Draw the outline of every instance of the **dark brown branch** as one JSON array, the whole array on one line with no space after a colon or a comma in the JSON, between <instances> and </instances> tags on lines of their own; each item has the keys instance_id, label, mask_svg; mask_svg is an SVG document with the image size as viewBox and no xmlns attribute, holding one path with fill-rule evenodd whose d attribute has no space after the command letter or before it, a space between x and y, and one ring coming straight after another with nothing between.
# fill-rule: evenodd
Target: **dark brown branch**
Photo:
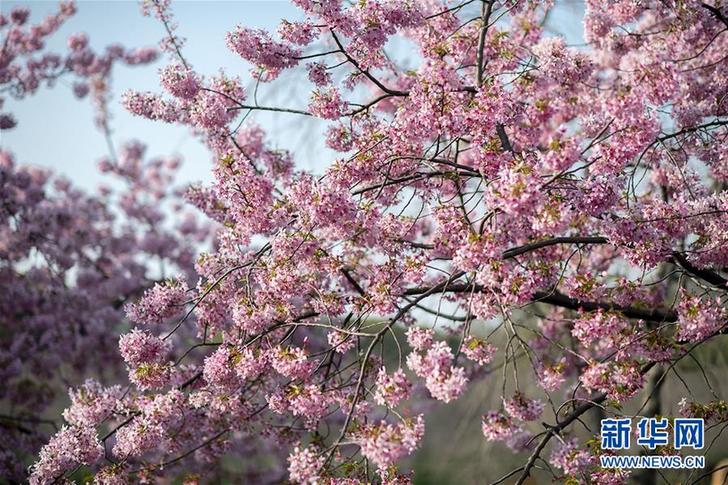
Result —
<instances>
[{"instance_id":1,"label":"dark brown branch","mask_svg":"<svg viewBox=\"0 0 728 485\"><path fill-rule=\"evenodd\" d=\"M602 310L622 313L625 317L657 322L677 322L677 314L671 310L650 309L643 309L631 306L623 306L610 302L595 302L578 300L554 291L548 292L536 292L531 299L535 303L545 303L577 311L591 311ZM485 288L481 285L469 283L454 283L441 291L434 291L429 287L419 287L407 289L403 295L420 295L426 292L434 293L443 292L457 293L476 292L482 292Z\"/></svg>"},{"instance_id":2,"label":"dark brown branch","mask_svg":"<svg viewBox=\"0 0 728 485\"><path fill-rule=\"evenodd\" d=\"M494 0L481 0L482 4L481 15L481 21L482 23L479 35L478 44L478 48L476 58L477 67L476 74L476 83L477 87L481 87L483 80L483 72L484 70L483 57L485 41L493 6Z\"/></svg>"},{"instance_id":3,"label":"dark brown branch","mask_svg":"<svg viewBox=\"0 0 728 485\"><path fill-rule=\"evenodd\" d=\"M352 117L363 112L365 112L381 101L385 99L389 98L396 95L385 93L367 103L363 105L359 106L355 109L345 114L346 117Z\"/></svg>"},{"instance_id":4,"label":"dark brown branch","mask_svg":"<svg viewBox=\"0 0 728 485\"><path fill-rule=\"evenodd\" d=\"M673 252L671 262L678 265L690 274L707 282L714 286L724 289L728 289L728 281L717 273L711 270L698 268L691 263L684 255L678 252Z\"/></svg>"},{"instance_id":5,"label":"dark brown branch","mask_svg":"<svg viewBox=\"0 0 728 485\"><path fill-rule=\"evenodd\" d=\"M298 56L293 56L292 58L296 60L305 60L335 54L340 52L338 49L337 50L333 50L325 52Z\"/></svg>"},{"instance_id":6,"label":"dark brown branch","mask_svg":"<svg viewBox=\"0 0 728 485\"><path fill-rule=\"evenodd\" d=\"M681 136L687 134L710 128L718 127L728 125L728 121L720 120L715 121L711 122L686 128L683 129L674 133L668 134L657 138L657 141L664 141Z\"/></svg>"},{"instance_id":7,"label":"dark brown branch","mask_svg":"<svg viewBox=\"0 0 728 485\"><path fill-rule=\"evenodd\" d=\"M360 295L364 295L365 293L364 289L361 286L358 282L354 279L349 270L342 268L341 270L347 280L355 289Z\"/></svg>"},{"instance_id":8,"label":"dark brown branch","mask_svg":"<svg viewBox=\"0 0 728 485\"><path fill-rule=\"evenodd\" d=\"M387 180L381 183L375 184L352 192L353 195L360 195L367 192L379 189L383 187L400 184L406 182L415 181L421 179L426 179L438 177L446 178L452 176L480 177L480 174L476 172L471 172L461 173L457 171L449 171L445 172L439 171L431 172L423 173L419 172L399 178Z\"/></svg>"},{"instance_id":9,"label":"dark brown branch","mask_svg":"<svg viewBox=\"0 0 728 485\"><path fill-rule=\"evenodd\" d=\"M390 89L384 85L367 70L362 68L356 59L353 58L345 49L337 36L333 30L330 30L332 37L337 45L337 46L341 52L352 65L380 89L389 95L398 96L408 96L409 92Z\"/></svg>"},{"instance_id":10,"label":"dark brown branch","mask_svg":"<svg viewBox=\"0 0 728 485\"><path fill-rule=\"evenodd\" d=\"M496 126L496 131L502 146L505 151L512 153L515 152L510 141L503 125L499 123Z\"/></svg>"},{"instance_id":11,"label":"dark brown branch","mask_svg":"<svg viewBox=\"0 0 728 485\"><path fill-rule=\"evenodd\" d=\"M578 300L567 296L557 292L538 292L533 295L533 301L545 303L577 311L594 311L598 310L611 311L615 311L621 313L626 317L656 322L673 322L677 321L677 315L674 311L654 309L649 310L630 306L622 306L609 302L594 302Z\"/></svg>"},{"instance_id":12,"label":"dark brown branch","mask_svg":"<svg viewBox=\"0 0 728 485\"><path fill-rule=\"evenodd\" d=\"M162 23L164 27L167 34L169 40L174 48L176 54L186 70L190 69L189 65L181 51L181 47L178 42L178 39L173 32L172 27L170 26L168 17L164 13L164 7L160 4L159 0L154 0L154 4L157 10L159 15L158 17Z\"/></svg>"},{"instance_id":13,"label":"dark brown branch","mask_svg":"<svg viewBox=\"0 0 728 485\"><path fill-rule=\"evenodd\" d=\"M709 10L714 17L728 28L728 18L716 7L709 5L705 3L700 4L708 10Z\"/></svg>"},{"instance_id":14,"label":"dark brown branch","mask_svg":"<svg viewBox=\"0 0 728 485\"><path fill-rule=\"evenodd\" d=\"M450 286L452 281L457 279L464 275L463 271L452 275L445 280L431 287L422 293L415 299L400 309L374 337L366 350L361 364L356 386L350 406L350 410L347 415L338 437L330 449L325 463L328 463L332 458L335 451L341 444L352 421L360 395L363 389L365 373L371 354L375 346L378 342L391 328L396 323L408 312L420 302L428 296L440 292L445 292Z\"/></svg>"},{"instance_id":15,"label":"dark brown branch","mask_svg":"<svg viewBox=\"0 0 728 485\"><path fill-rule=\"evenodd\" d=\"M607 238L602 236L576 236L574 237L557 237L532 243L506 250L503 254L503 259L508 259L534 250L553 245L568 243L585 244L603 244L608 242Z\"/></svg>"},{"instance_id":16,"label":"dark brown branch","mask_svg":"<svg viewBox=\"0 0 728 485\"><path fill-rule=\"evenodd\" d=\"M571 243L580 244L601 244L609 242L604 236L574 236L572 237L557 237L539 241L508 249L504 251L502 257L504 260L513 258L519 255L545 247L560 244L567 244ZM403 240L402 242L416 248L429 250L434 249L434 245Z\"/></svg>"},{"instance_id":17,"label":"dark brown branch","mask_svg":"<svg viewBox=\"0 0 728 485\"><path fill-rule=\"evenodd\" d=\"M308 116L312 116L312 114L306 111L288 108L283 108L263 106L259 106L247 105L239 103L238 102L238 106L228 108L227 111L244 110L251 110L275 112L288 113L301 115Z\"/></svg>"}]
</instances>

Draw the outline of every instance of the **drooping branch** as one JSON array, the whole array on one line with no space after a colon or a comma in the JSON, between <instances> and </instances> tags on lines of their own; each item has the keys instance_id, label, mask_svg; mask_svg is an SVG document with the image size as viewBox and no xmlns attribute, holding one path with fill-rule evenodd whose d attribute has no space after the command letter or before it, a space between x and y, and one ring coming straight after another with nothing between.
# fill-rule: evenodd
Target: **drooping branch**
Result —
<instances>
[{"instance_id":1,"label":"drooping branch","mask_svg":"<svg viewBox=\"0 0 728 485\"><path fill-rule=\"evenodd\" d=\"M561 244L604 244L608 242L608 238L601 236L575 236L571 237L557 237L540 241L509 249L503 253L503 259L509 259L525 253L549 246Z\"/></svg>"},{"instance_id":2,"label":"drooping branch","mask_svg":"<svg viewBox=\"0 0 728 485\"><path fill-rule=\"evenodd\" d=\"M498 136L502 146L504 150L512 154L514 151L513 147L503 125L500 123L496 123L496 132Z\"/></svg>"},{"instance_id":3,"label":"drooping branch","mask_svg":"<svg viewBox=\"0 0 728 485\"><path fill-rule=\"evenodd\" d=\"M610 302L598 302L584 301L572 298L555 291L535 292L532 298L532 303L544 303L576 311L591 311L602 310L622 313L625 317L657 322L665 322L669 323L677 321L677 314L672 310L653 309L649 310L631 306L623 306ZM484 286L472 283L453 283L441 291L434 291L429 287L419 287L407 289L403 294L408 296L415 295L420 295L426 292L435 293L443 292L456 293L481 292L487 290Z\"/></svg>"},{"instance_id":4,"label":"drooping branch","mask_svg":"<svg viewBox=\"0 0 728 485\"><path fill-rule=\"evenodd\" d=\"M608 238L601 236L564 236L545 239L508 249L502 253L502 259L511 259L517 256L539 249L550 246L561 244L603 244L608 243ZM434 245L409 241L401 241L413 247L430 250L434 249Z\"/></svg>"},{"instance_id":5,"label":"drooping branch","mask_svg":"<svg viewBox=\"0 0 728 485\"><path fill-rule=\"evenodd\" d=\"M358 61L351 56L346 50L333 29L330 31L332 36L340 51L353 66L379 88L386 93L393 96L407 96L409 93L405 91L396 90L387 87L366 69L362 68Z\"/></svg>"},{"instance_id":6,"label":"drooping branch","mask_svg":"<svg viewBox=\"0 0 728 485\"><path fill-rule=\"evenodd\" d=\"M483 55L484 51L485 41L493 8L493 4L495 0L481 0L482 4L481 13L481 26L478 41L478 47L476 59L477 66L476 67L476 84L478 88L483 84L484 63Z\"/></svg>"},{"instance_id":7,"label":"drooping branch","mask_svg":"<svg viewBox=\"0 0 728 485\"><path fill-rule=\"evenodd\" d=\"M699 268L694 265L681 253L676 251L672 255L672 262L678 265L684 269L690 274L707 282L716 287L726 290L728 289L728 280L712 270Z\"/></svg>"},{"instance_id":8,"label":"drooping branch","mask_svg":"<svg viewBox=\"0 0 728 485\"><path fill-rule=\"evenodd\" d=\"M702 2L701 6L710 11L713 16L722 23L728 28L728 17L722 13L720 9L714 6Z\"/></svg>"},{"instance_id":9,"label":"drooping branch","mask_svg":"<svg viewBox=\"0 0 728 485\"><path fill-rule=\"evenodd\" d=\"M584 301L572 298L557 292L536 292L533 297L534 302L546 303L557 306L577 311L592 311L601 310L618 312L629 318L639 319L656 322L667 322L669 323L677 321L677 314L673 311L669 310L653 309L649 310L631 306L623 306L608 302L596 302Z\"/></svg>"}]
</instances>

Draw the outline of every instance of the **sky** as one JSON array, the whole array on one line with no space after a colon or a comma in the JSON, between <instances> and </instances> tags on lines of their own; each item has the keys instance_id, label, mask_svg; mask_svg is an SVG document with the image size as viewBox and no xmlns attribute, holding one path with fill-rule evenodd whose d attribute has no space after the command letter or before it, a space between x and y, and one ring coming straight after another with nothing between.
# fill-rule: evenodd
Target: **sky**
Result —
<instances>
[{"instance_id":1,"label":"sky","mask_svg":"<svg viewBox=\"0 0 728 485\"><path fill-rule=\"evenodd\" d=\"M43 87L36 94L21 101L8 99L3 110L13 113L18 122L17 128L0 132L0 146L14 153L18 162L51 168L73 180L76 185L89 189L96 187L105 179L96 169L97 160L109 153L104 137L94 126L92 102L88 99L77 100L71 92L71 83L67 77L51 88ZM293 20L301 18L300 11L286 0L258 0L202 1L173 2L173 10L179 26L178 34L186 39L184 55L198 73L213 75L222 67L230 75L239 75L250 87L249 65L225 46L225 34L238 24L274 30L282 18ZM122 93L127 89L161 91L158 85L158 70L168 62L168 56L162 56L155 64L137 67L115 66L112 75L111 125L116 146L136 137L148 145L148 156L180 155L184 161L179 182L211 181L211 162L209 152L184 127L151 121L132 116L119 105ZM70 34L81 31L87 33L92 47L99 51L109 44L120 43L128 47L155 46L164 35L163 26L155 19L142 16L137 1L78 1L77 13L46 42L49 51L66 53L66 40ZM322 134L326 125L323 121L291 115L255 112L250 119L266 129L274 147L293 150L297 167L321 173L337 156L325 147ZM258 94L261 104L305 108L311 86L305 75L300 72L286 72L276 82L260 86ZM548 22L552 30L565 35L571 44L580 43L582 2L578 0L560 1ZM31 7L31 22L36 22L57 9L56 1L1 1L0 10L7 12L17 4Z\"/></svg>"},{"instance_id":2,"label":"sky","mask_svg":"<svg viewBox=\"0 0 728 485\"><path fill-rule=\"evenodd\" d=\"M103 178L96 170L97 160L109 152L104 137L95 127L93 120L94 112L90 99L77 100L72 93L70 78L65 78L51 88L43 87L35 94L20 101L8 99L3 110L13 113L19 125L0 134L0 146L14 152L17 162L51 168L71 178L75 184L88 188L96 187ZM274 30L281 18L300 19L300 12L287 1L264 1L187 1L174 4L174 13L179 26L178 33L187 39L184 52L186 58L198 72L213 76L222 67L230 74L239 76L250 86L249 65L225 46L225 34L239 23ZM116 146L136 137L148 145L148 156L181 155L184 161L180 181L211 180L211 163L209 153L198 140L191 136L187 128L138 118L126 112L119 104L123 92L128 89L162 92L158 85L158 71L170 59L165 55L152 65L131 67L120 65L115 66L112 75L111 125ZM66 52L66 40L70 34L81 31L87 33L92 47L98 51L113 43L120 43L128 47L155 46L164 35L163 26L155 19L142 16L137 1L79 1L77 12L47 43L47 48L54 52ZM270 137L275 147L295 150L300 168L311 169L323 163L313 158L326 151L322 141L319 145L311 142L322 138L309 135L324 129L321 121L270 113L255 113L252 118L271 133L286 132L287 137ZM300 74L288 80L283 76L276 82L259 88L259 101L304 108L308 101L300 82ZM13 2L1 1L0 7L4 13L16 5L28 5L32 11L31 21L36 22L56 10L57 3L48 1Z\"/></svg>"}]
</instances>

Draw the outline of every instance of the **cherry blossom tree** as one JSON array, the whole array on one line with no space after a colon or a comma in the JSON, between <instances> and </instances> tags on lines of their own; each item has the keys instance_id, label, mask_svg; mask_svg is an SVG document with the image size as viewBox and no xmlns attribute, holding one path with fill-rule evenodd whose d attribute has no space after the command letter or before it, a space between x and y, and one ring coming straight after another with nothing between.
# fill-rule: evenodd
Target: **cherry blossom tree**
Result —
<instances>
[{"instance_id":1,"label":"cherry blossom tree","mask_svg":"<svg viewBox=\"0 0 728 485\"><path fill-rule=\"evenodd\" d=\"M71 393L71 402L85 402L99 393L113 397L118 388L104 389L98 380L119 381L123 374L123 361L118 351L118 335L128 329L123 310L124 303L141 295L144 290L179 273L181 279L193 278L196 254L209 238L212 225L197 218L173 183L180 161L177 157L147 158L145 144L131 140L115 150L108 122L109 81L113 64L119 61L128 65L148 64L158 56L155 48L130 50L112 45L102 54L93 53L84 34L75 34L68 39L70 52L64 57L45 51L44 40L75 12L75 4L63 1L57 14L47 17L39 25L28 25L30 10L19 6L11 10L8 18L0 16L4 40L0 63L0 90L19 100L33 95L43 84L52 85L59 77L77 77L72 91L81 98L92 91L97 124L107 138L111 152L99 161L99 169L109 175L109 183L94 194L77 189L70 180L29 164L18 163L10 151L0 148L0 374L3 384L0 388L0 476L15 483L27 479L27 458L36 456L44 442L59 429L52 414L70 386L81 388ZM14 128L13 115L5 114L0 121L3 129ZM65 420L81 419L68 414Z\"/></svg>"},{"instance_id":2,"label":"cherry blossom tree","mask_svg":"<svg viewBox=\"0 0 728 485\"><path fill-rule=\"evenodd\" d=\"M154 285L124 308L134 328L117 341L129 378L122 388L89 383L73 390L63 426L44 446L31 470L31 483L57 483L83 468L100 484L179 478L192 483L227 478L250 483L407 483L412 475L402 463L421 445L431 401L457 401L477 380L499 373L499 408L483 408L482 440L505 442L523 463L495 483L522 483L535 472L569 483L625 483L630 473L598 467L601 450L582 438L585 429L592 438L600 432L584 419L591 413L620 416L635 402L639 416L660 414L659 386L685 358L698 362L697 348L720 339L728 324L726 311L728 136L728 10L718 2L680 1L587 0L584 21L585 46L574 47L543 29L553 3L522 0L293 1L306 19L281 22L276 34L240 25L227 33L227 47L253 66L254 89L244 89L244 76L221 72L209 77L189 63L168 1L146 0L141 8L163 25L169 64L160 71L160 90L126 93L122 105L140 117L186 126L208 145L214 164L214 183L188 190L187 200L221 226L215 250L200 256L191 275ZM326 143L336 154L321 175L298 170L291 153L274 148L277 133L266 133L252 121L263 110L327 120ZM259 103L257 93L289 70L312 84L308 105L272 106ZM726 402L715 394L713 400L684 401L680 411L717 426L728 419ZM395 46L406 46L410 63L388 53ZM526 374L539 384L538 392L521 386Z\"/></svg>"},{"instance_id":3,"label":"cherry blossom tree","mask_svg":"<svg viewBox=\"0 0 728 485\"><path fill-rule=\"evenodd\" d=\"M3 382L0 399L3 409L0 419L4 445L0 457L0 474L18 480L25 475L23 460L28 453L35 454L57 425L55 420L45 418L56 400L67 393L67 386L84 384L83 376L118 381L124 369L117 347L118 334L125 330L123 306L126 301L137 297L172 269L189 278L193 273L195 254L210 230L180 204L172 222L158 204L177 198L165 190L179 161L173 158L143 161L144 146L136 142L123 146L117 163L102 159L101 165L124 181L124 190L114 191L106 188L98 195L88 194L73 187L68 180L37 168L17 164L9 152L0 151L1 218L0 243L0 301L2 332L0 358ZM83 401L101 387L96 380L89 380L71 398Z\"/></svg>"}]
</instances>

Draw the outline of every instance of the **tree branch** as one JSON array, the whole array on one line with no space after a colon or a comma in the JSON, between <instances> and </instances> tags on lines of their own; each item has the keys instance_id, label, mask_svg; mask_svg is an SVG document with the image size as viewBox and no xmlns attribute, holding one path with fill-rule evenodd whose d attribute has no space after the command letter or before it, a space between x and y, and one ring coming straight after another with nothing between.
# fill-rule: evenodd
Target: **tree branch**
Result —
<instances>
[{"instance_id":1,"label":"tree branch","mask_svg":"<svg viewBox=\"0 0 728 485\"><path fill-rule=\"evenodd\" d=\"M514 150L507 134L504 127L501 123L496 123L496 132L498 136L502 146L505 151L512 153L514 152Z\"/></svg>"},{"instance_id":2,"label":"tree branch","mask_svg":"<svg viewBox=\"0 0 728 485\"><path fill-rule=\"evenodd\" d=\"M600 310L618 312L629 318L642 319L642 320L658 322L673 322L677 321L677 315L674 311L654 309L648 310L630 306L621 306L611 302L594 302L578 300L567 296L557 292L538 292L533 295L533 301L549 304L573 310L593 311Z\"/></svg>"},{"instance_id":3,"label":"tree branch","mask_svg":"<svg viewBox=\"0 0 728 485\"><path fill-rule=\"evenodd\" d=\"M716 7L704 3L700 5L710 11L713 16L719 21L722 22L728 29L728 18Z\"/></svg>"},{"instance_id":4,"label":"tree branch","mask_svg":"<svg viewBox=\"0 0 728 485\"><path fill-rule=\"evenodd\" d=\"M728 285L728 281L717 273L711 270L698 268L691 263L684 255L676 251L677 252L673 252L671 262L678 265L690 274L707 282L714 286L719 287L725 290Z\"/></svg>"},{"instance_id":5,"label":"tree branch","mask_svg":"<svg viewBox=\"0 0 728 485\"><path fill-rule=\"evenodd\" d=\"M384 85L367 70L362 68L358 62L346 51L332 28L330 31L333 38L339 49L350 63L380 89L386 93L393 96L408 96L409 92L390 89Z\"/></svg>"},{"instance_id":6,"label":"tree branch","mask_svg":"<svg viewBox=\"0 0 728 485\"><path fill-rule=\"evenodd\" d=\"M557 237L528 244L506 250L503 254L503 259L509 259L528 252L548 246L567 243L586 244L603 244L608 242L607 238L602 236L575 236L573 237Z\"/></svg>"},{"instance_id":7,"label":"tree branch","mask_svg":"<svg viewBox=\"0 0 728 485\"><path fill-rule=\"evenodd\" d=\"M522 485L528 477L533 466L548 442L557 434L576 420L582 415L594 407L607 399L607 394L601 393L589 401L584 402L572 411L563 421L559 422L554 426L548 428L548 431L530 457L519 479L515 485ZM653 362L643 365L640 372L643 376L656 364Z\"/></svg>"},{"instance_id":8,"label":"tree branch","mask_svg":"<svg viewBox=\"0 0 728 485\"><path fill-rule=\"evenodd\" d=\"M548 292L535 292L532 298L532 303L545 303L577 311L591 311L602 310L622 313L625 317L658 322L677 322L677 314L671 310L650 309L643 309L631 306L623 306L610 302L593 302L574 299L555 291ZM405 290L404 295L420 295L426 292L435 293L463 293L472 291L481 292L486 289L481 285L469 283L454 283L441 290L434 290L430 287L418 287Z\"/></svg>"},{"instance_id":9,"label":"tree branch","mask_svg":"<svg viewBox=\"0 0 728 485\"><path fill-rule=\"evenodd\" d=\"M479 87L482 85L484 68L483 59L485 39L487 35L487 31L489 26L489 22L492 11L494 0L482 0L481 17L481 23L482 21L478 42L478 49L476 57L477 68L476 75L476 86Z\"/></svg>"}]
</instances>

